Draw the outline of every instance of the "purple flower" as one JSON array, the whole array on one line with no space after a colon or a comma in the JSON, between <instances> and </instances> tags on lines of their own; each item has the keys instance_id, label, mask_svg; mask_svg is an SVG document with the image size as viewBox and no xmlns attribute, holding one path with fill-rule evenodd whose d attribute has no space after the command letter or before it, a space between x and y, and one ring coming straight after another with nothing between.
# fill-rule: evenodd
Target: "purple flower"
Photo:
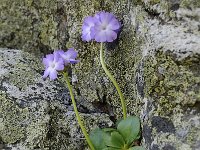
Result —
<instances>
[{"instance_id":1,"label":"purple flower","mask_svg":"<svg viewBox=\"0 0 200 150\"><path fill-rule=\"evenodd\" d=\"M68 65L69 63L74 64L79 62L79 60L75 60L75 59L77 56L78 52L73 49L75 48L71 48L66 52L65 52L62 50L58 50L58 52L60 56L63 60L65 65Z\"/></svg>"},{"instance_id":2,"label":"purple flower","mask_svg":"<svg viewBox=\"0 0 200 150\"><path fill-rule=\"evenodd\" d=\"M58 52L59 51L55 51L53 54L46 55L46 58L43 58L43 64L45 65L45 69L44 73L43 78L47 78L45 77L49 76L51 81L52 80L53 80L57 78L57 74L58 72L56 71L60 71L64 69L64 64L63 60L60 56Z\"/></svg>"},{"instance_id":3,"label":"purple flower","mask_svg":"<svg viewBox=\"0 0 200 150\"><path fill-rule=\"evenodd\" d=\"M52 80L53 80L57 78L57 76L58 72L56 71L60 71L64 70L64 66L70 64L68 63L74 64L79 62L79 60L75 60L75 59L77 56L78 52L75 51L74 48L70 48L67 52L62 51L64 50L58 50L53 52L55 53L47 55L46 54L46 58L43 58L43 64L45 65L45 69L44 73L43 78L47 78L45 77L49 76L51 81Z\"/></svg>"},{"instance_id":4,"label":"purple flower","mask_svg":"<svg viewBox=\"0 0 200 150\"><path fill-rule=\"evenodd\" d=\"M94 39L94 35L91 31L92 28L94 27L96 19L97 18L89 16L85 18L82 26L82 37L83 41L87 41L87 42L93 39Z\"/></svg>"},{"instance_id":5,"label":"purple flower","mask_svg":"<svg viewBox=\"0 0 200 150\"><path fill-rule=\"evenodd\" d=\"M92 32L94 32L94 39L98 42L110 42L114 41L117 37L117 34L121 26L120 22L118 21L112 13L104 12L103 11L98 13L95 16L96 19L94 28L92 28Z\"/></svg>"}]
</instances>

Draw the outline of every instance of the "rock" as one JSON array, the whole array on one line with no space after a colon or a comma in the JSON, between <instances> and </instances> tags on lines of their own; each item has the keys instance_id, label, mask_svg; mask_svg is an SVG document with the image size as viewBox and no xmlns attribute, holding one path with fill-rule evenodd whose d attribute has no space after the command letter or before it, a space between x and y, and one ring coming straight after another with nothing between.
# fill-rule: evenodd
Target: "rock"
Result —
<instances>
[{"instance_id":1,"label":"rock","mask_svg":"<svg viewBox=\"0 0 200 150\"><path fill-rule=\"evenodd\" d=\"M99 63L99 44L94 42L86 43L81 41L81 25L84 17L93 14L99 10L103 10L113 12L121 22L123 26L118 38L115 42L104 44L106 63L109 69L115 77L119 84L125 97L129 115L135 115L140 116L142 124L142 144L145 148L150 150L163 149L188 149L186 150L200 149L199 129L200 127L200 73L199 69L200 63L200 33L199 29L200 25L200 5L199 0L157 0L115 1L103 0L75 1L61 0L56 2L51 0L43 0L39 1L29 0L10 0L12 1L3 0L0 6L2 22L0 22L0 46L5 47L21 49L35 54L48 53L56 49L66 49L70 47L75 47L79 52L80 63L73 68L72 74L75 80L74 87L78 105L81 112L89 113L107 114L114 121L122 117L122 112L118 94L112 84L106 76ZM57 97L59 111L63 111L67 104L63 108L62 100ZM62 83L56 83L56 88L64 89ZM15 82L21 86L18 77ZM53 98L51 91L47 95ZM37 82L45 82L38 79ZM32 81L26 81L26 85ZM21 133L16 136L22 137ZM10 85L6 87L13 89ZM42 68L39 76L42 74Z\"/></svg>"},{"instance_id":2,"label":"rock","mask_svg":"<svg viewBox=\"0 0 200 150\"><path fill-rule=\"evenodd\" d=\"M56 81L44 80L42 79L43 69L41 62L41 60L28 53L18 50L0 49L0 75L0 101L0 149L13 149L15 148L20 150L27 149L80 149L86 144L79 126L76 120L74 112L71 109L71 102L68 91L64 83ZM89 131L97 127L110 126L113 124L108 115L97 113L80 113Z\"/></svg>"}]
</instances>

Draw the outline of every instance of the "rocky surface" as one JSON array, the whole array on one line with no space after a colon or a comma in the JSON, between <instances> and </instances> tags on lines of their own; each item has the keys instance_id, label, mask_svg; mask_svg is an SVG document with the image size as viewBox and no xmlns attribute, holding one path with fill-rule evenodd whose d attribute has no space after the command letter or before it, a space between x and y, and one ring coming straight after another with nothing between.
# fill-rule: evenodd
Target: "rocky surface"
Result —
<instances>
[{"instance_id":1,"label":"rocky surface","mask_svg":"<svg viewBox=\"0 0 200 150\"><path fill-rule=\"evenodd\" d=\"M81 24L84 17L100 10L104 10L112 12L118 17L123 26L118 39L114 42L104 44L107 65L119 83L126 100L129 115L135 115L140 116L142 124L142 144L146 149L153 150L161 149L166 150L180 149L191 150L200 149L200 68L200 0L144 0L128 1L120 0L116 1L104 0L73 1L63 0L56 1L48 0L37 1L33 0L2 0L0 7L0 47L19 49L35 54L29 54L21 51L1 49L1 68L0 72L1 86L1 102L0 109L3 113L0 126L2 127L0 139L2 146L24 146L28 149L34 148L39 149L59 145L70 145L66 137L60 133L67 132L67 137L74 137L68 127L75 121L67 122L67 114L73 110L70 106L70 102L66 95L65 84L61 81L50 82L42 80L41 54L45 54L56 49L66 49L74 46L79 52L80 63L72 68L72 75L75 92L80 111L91 119L94 113L98 116L106 115L105 125L112 125L109 118L114 121L122 117L122 113L118 96L115 89L102 70L99 61L99 43L85 43L81 41ZM83 140L78 139L74 145L78 146L83 144ZM79 149L75 148L59 147L58 149ZM50 129L56 134L49 134ZM10 117L15 115L16 113L20 117ZM76 136L81 136L79 131ZM70 128L75 132L76 128ZM9 137L7 133L14 135ZM94 122L94 126L99 124Z\"/></svg>"},{"instance_id":2,"label":"rocky surface","mask_svg":"<svg viewBox=\"0 0 200 150\"><path fill-rule=\"evenodd\" d=\"M0 149L10 149L15 148L20 150L35 149L81 149L85 144L81 131L77 123L70 100L68 91L64 82L52 81L42 79L43 68L40 59L36 58L28 53L18 50L0 49L0 89L0 136ZM113 123L110 120L108 115L93 112L95 113L80 113L88 129L93 129L97 127L112 126ZM84 111L82 104L78 104L80 111ZM81 103L85 103L83 100Z\"/></svg>"}]
</instances>

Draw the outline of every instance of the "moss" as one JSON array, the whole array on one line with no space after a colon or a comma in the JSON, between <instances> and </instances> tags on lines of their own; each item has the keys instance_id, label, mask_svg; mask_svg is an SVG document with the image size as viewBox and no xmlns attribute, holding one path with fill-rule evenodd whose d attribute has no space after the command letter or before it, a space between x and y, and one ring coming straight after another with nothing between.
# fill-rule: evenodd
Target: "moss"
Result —
<instances>
[{"instance_id":1,"label":"moss","mask_svg":"<svg viewBox=\"0 0 200 150\"><path fill-rule=\"evenodd\" d=\"M199 8L200 6L200 1L198 0L182 0L180 4L181 7L186 8Z\"/></svg>"},{"instance_id":2,"label":"moss","mask_svg":"<svg viewBox=\"0 0 200 150\"><path fill-rule=\"evenodd\" d=\"M179 113L183 115L185 109L195 107L196 103L198 103L199 97L199 81L200 78L198 69L199 63L199 57L195 56L189 57L181 61L176 60L176 56L169 52L164 53L160 49L155 56L148 56L144 60L144 79L146 83L145 90L145 96L149 99L154 99L154 103L155 107L152 115L159 116L168 116L172 122L176 122L173 118L180 119ZM128 107L130 113L137 112L137 106L139 106L140 101L134 97L131 97L132 94L135 95L134 90L135 86L130 83L126 85L131 89L124 89L127 90L129 94L125 99L129 102L128 104L132 108ZM161 136L163 137L157 141L160 146L163 141L167 142L172 143L173 146L178 147L181 142L182 141L178 141L174 144L172 139L178 138L173 135L171 135L172 138L168 139L168 134ZM110 62L107 64L112 64L112 60L115 62L119 62L122 54L116 53L113 51L108 53L107 62ZM182 125L178 125L175 123L175 128L182 128L179 126L190 126L186 121L181 119L178 124L180 123ZM190 136L196 137L197 134L195 134L191 131L190 135L185 136L189 138L184 142L188 143L186 145L190 147ZM113 64L114 68L113 71L111 66L110 69L114 74L116 69L117 71L115 72L122 72L117 69L123 68L123 65L118 68L118 64ZM129 74L132 70L127 66L125 67L130 69L125 75L127 76L129 81L133 80ZM118 101L117 105L117 95L112 104L116 107L120 105ZM131 56L129 52L126 49L127 55L125 52L126 59L122 59L126 62L129 58L128 55ZM131 62L136 64L137 67L139 59L134 59L136 60ZM152 135L155 136L157 135L157 130L153 130ZM117 114L120 113L120 107L115 113ZM123 81L120 81L120 86L123 87ZM126 44L124 43L121 48L123 49ZM138 50L137 56L141 56ZM108 58L113 56L111 60ZM136 70L136 67L131 69ZM115 76L120 76L116 73ZM122 79L125 76L121 75ZM174 114L175 111L178 114ZM135 98L135 101L132 100Z\"/></svg>"},{"instance_id":3,"label":"moss","mask_svg":"<svg viewBox=\"0 0 200 150\"><path fill-rule=\"evenodd\" d=\"M33 113L31 109L26 107L24 108L19 107L16 103L16 102L10 99L9 98L9 97L2 93L0 93L0 97L1 101L0 104L1 119L2 119L0 123L0 137L3 142L7 144L13 144L17 143L22 142L23 144L26 148L30 148L32 149L38 145L40 148L44 148L43 143L44 142L47 130L46 126L48 121L48 114L46 117L42 115L40 117L36 116ZM41 105L41 106L46 104L44 103L43 102ZM37 113L41 113L43 112L39 112ZM40 111L42 110L41 108Z\"/></svg>"},{"instance_id":4,"label":"moss","mask_svg":"<svg viewBox=\"0 0 200 150\"><path fill-rule=\"evenodd\" d=\"M18 55L18 59L16 60L15 61L15 66L11 66L15 68L11 71L11 73L6 77L9 78L10 84L14 85L16 87L21 91L24 91L28 87L33 84L35 83L35 73L34 75L33 70L37 71L38 73L42 68L41 63L39 59L37 59L33 60L31 55L30 55L27 53L20 53L20 55ZM26 61L26 63L23 62ZM31 67L30 65L31 63Z\"/></svg>"},{"instance_id":5,"label":"moss","mask_svg":"<svg viewBox=\"0 0 200 150\"><path fill-rule=\"evenodd\" d=\"M24 50L29 52L33 52L37 54L41 52L46 53L55 49L66 49L72 46L78 46L80 43L77 42L77 38L80 38L81 27L82 21L85 16L91 15L98 11L102 10L115 12L117 14L124 14L125 7L127 5L125 1L92 0L86 1L81 0L67 1L61 1L57 2L50 0L35 1L31 0L13 0L9 1L3 0L0 9L3 10L1 14L2 21L0 24L1 35L0 46Z\"/></svg>"},{"instance_id":6,"label":"moss","mask_svg":"<svg viewBox=\"0 0 200 150\"><path fill-rule=\"evenodd\" d=\"M22 109L17 106L7 97L2 93L0 93L0 100L1 98L0 105L0 109L1 115L0 115L2 120L0 123L0 136L2 140L6 143L14 143L24 138L25 138L26 134L25 127L23 123L26 119L27 121L29 117L29 112L27 108L23 109Z\"/></svg>"},{"instance_id":7,"label":"moss","mask_svg":"<svg viewBox=\"0 0 200 150\"><path fill-rule=\"evenodd\" d=\"M44 19L42 24L41 25L41 31L40 35L41 41L44 45L48 45L49 46L53 49L57 49L58 47L57 33L56 28L57 30L57 23L52 19L54 18L50 18L46 16L44 16L44 18L42 19ZM50 36L51 35L53 36Z\"/></svg>"},{"instance_id":8,"label":"moss","mask_svg":"<svg viewBox=\"0 0 200 150\"><path fill-rule=\"evenodd\" d=\"M155 4L160 3L160 0L150 0L150 4L154 5Z\"/></svg>"},{"instance_id":9,"label":"moss","mask_svg":"<svg viewBox=\"0 0 200 150\"><path fill-rule=\"evenodd\" d=\"M0 79L1 83L0 88L4 88L0 93L0 115L1 120L0 125L0 139L2 139L2 142L6 144L18 144L24 148L21 149L34 149L37 145L42 144L44 139L46 135L47 129L48 116L44 112L46 111L47 105L43 99L40 92L39 96L37 92L36 80L40 79L42 75L37 75L41 70L40 62L31 55L27 53L16 50L1 49L0 52L2 54L0 59L3 60L2 66L5 67L4 73L2 74ZM35 89L31 89L32 86Z\"/></svg>"},{"instance_id":10,"label":"moss","mask_svg":"<svg viewBox=\"0 0 200 150\"><path fill-rule=\"evenodd\" d=\"M78 84L77 86L80 91L80 95L82 96L90 102L103 102L105 101L113 107L114 114L116 114L116 118L122 118L122 112L119 97L114 86L106 75L101 67L99 56L99 52L100 44L96 43L89 43L83 45L80 50L79 57L82 58L80 63L76 65L76 69L74 70L77 75L78 79ZM106 63L108 68L118 82L121 89L124 94L127 103L129 108L131 108L129 113L137 112L134 107L137 105L136 97L134 96L135 91L134 76L136 70L134 66L137 66L137 62L142 58L138 57L141 56L141 51L137 51L137 47L136 40L131 32L133 29L129 28L129 30L123 30L119 37L122 41L116 41L115 43L109 44L104 45L104 51ZM124 36L129 39L129 41L125 40Z\"/></svg>"},{"instance_id":11,"label":"moss","mask_svg":"<svg viewBox=\"0 0 200 150\"><path fill-rule=\"evenodd\" d=\"M24 10L27 14L26 19L31 18L31 22L27 25L22 25L23 27L22 32L27 31L28 26L30 26L35 30L38 32L37 37L26 38L27 41L24 41L13 47L26 49L32 51L32 48L37 51L39 47L42 52L59 48L65 49L68 47L74 47L79 50L79 58L81 58L81 63L78 64L74 72L78 74L79 86L78 90L80 90L82 97L90 102L101 101L106 100L110 104L117 108L117 116L121 117L121 107L119 102L119 98L112 84L105 75L104 71L101 68L99 61L99 45L95 43L91 44L83 43L80 38L82 20L86 16L94 14L96 11L101 10L111 11L115 13L119 19L122 19L129 11L130 6L124 1L110 1L104 0L100 1L96 0L84 1L62 2L54 3L51 1L31 1L27 0L24 4L20 4L29 9ZM134 95L134 84L131 85L132 88L126 89L127 81L134 80L135 69L129 67L131 66L140 59L140 51L135 51L135 55L132 54L132 50L137 48L136 40L134 36L134 27L126 31L124 29L120 36L120 39L124 39L129 38L131 41L122 40L118 43L117 40L115 44L107 45L105 48L108 54L107 61L109 68L119 83L122 91L126 91L125 95L128 105L131 107L136 104L132 101L136 99ZM16 79L12 80L13 83L23 87L18 80L19 75L17 75ZM10 8L20 12L22 12L21 7L14 6ZM28 44L30 48L23 47L32 40L35 45ZM129 25L128 19L123 22L124 25ZM15 17L16 21L15 24L18 24L18 20L22 18ZM9 20L6 19L4 24L9 25ZM23 76L29 75L24 70ZM9 7L12 4L8 3L5 7ZM31 84L28 78L25 82ZM18 37L23 38L22 33ZM5 26L2 30L6 30ZM108 93L105 89L109 89ZM131 58L134 57L134 62ZM11 45L12 42L8 41ZM20 32L16 32L17 35ZM112 53L108 53L109 50ZM136 54L139 57L135 57ZM126 70L127 66L129 69ZM118 53L120 51L123 53ZM84 72L84 75L81 73ZM131 114L132 110L130 110Z\"/></svg>"},{"instance_id":12,"label":"moss","mask_svg":"<svg viewBox=\"0 0 200 150\"><path fill-rule=\"evenodd\" d=\"M0 109L1 114L0 125L1 129L4 129L6 123L6 132L3 130L0 131L2 133L0 137L5 144L11 143L13 146L14 144L23 145L23 149L47 149L50 147L54 149L80 149L80 147L87 147L85 140L79 138L83 138L82 133L77 123L75 116L71 118L66 115L67 110L65 105L60 104L62 100L60 100L58 104L57 97L58 93L55 91L55 87L52 83L50 84L46 81L41 80L41 76L40 74L42 69L40 60L36 59L31 55L27 53L16 50L4 50L1 60L3 60L1 66L7 66L4 68L9 68L9 70L5 69L5 74L2 75L0 79L2 81L2 85L0 87L4 87L5 94L0 93L5 97L2 98ZM94 127L98 125L107 127L112 125L112 122L110 121L108 116L101 114L94 114L86 116L83 115L87 125L88 125L88 129L92 129ZM38 79L42 85L40 88L34 85L38 83ZM58 91L64 88L62 85ZM29 88L34 87L33 91ZM42 91L46 91L47 92L42 94ZM45 101L47 98L48 95L48 102ZM45 94L49 92L49 94L45 95ZM12 134L16 134L13 137ZM60 87L57 86L56 89ZM49 102L51 104L49 107ZM12 110L10 115L10 110ZM7 105L7 101L9 102ZM19 116L19 112L21 113ZM22 117L25 115L26 117ZM52 95L50 94L55 93Z\"/></svg>"},{"instance_id":13,"label":"moss","mask_svg":"<svg viewBox=\"0 0 200 150\"><path fill-rule=\"evenodd\" d=\"M188 126L189 123L180 119L181 117L176 114L172 115L174 111L178 112L182 115L185 110L192 107L197 107L200 96L200 90L199 86L200 82L198 67L199 67L199 58L192 57L181 61L175 60L172 53L163 53L161 49L154 57L150 56L143 58L139 47L142 43L135 34L137 32L146 33L148 29L144 24L145 16L157 15L165 21L169 18L169 15L174 16L173 12L169 9L174 5L168 1L152 0L145 4L145 11L141 10L144 5L140 0L128 3L126 1L92 0L86 1L82 0L66 1L61 1L57 2L50 0L35 1L31 0L10 0L12 1L3 0L0 9L3 10L0 17L3 18L0 27L2 40L0 39L0 46L21 49L31 52L42 52L46 53L55 49L66 49L70 47L75 47L79 52L80 63L73 67L73 74L77 75L78 83L74 83L77 102L77 104L84 107L80 110L87 113L95 112L94 103L99 102L108 109L104 112L117 119L122 118L122 112L119 97L113 85L109 80L102 69L99 60L99 44L94 42L92 43L84 43L81 39L81 27L82 21L85 16L91 15L100 10L104 10L114 12L121 21L123 27L118 39L113 43L104 44L106 63L109 69L116 79L121 89L124 94L128 109L129 115L141 115L142 101L138 96L148 98L148 103L152 101L155 108L147 108L151 110L145 115L172 116L171 121L178 126ZM31 124L28 124L26 132L24 126L20 127L23 115L17 116L11 113L15 118L11 121L10 115L6 116L3 114L9 122L9 130L13 126L13 133L17 134L10 138L3 132L1 139L5 140L8 143L14 143L27 138L25 144L29 149L38 148L44 149L50 146L56 149L77 149L77 141L81 146L85 146L85 142L81 140L82 136L74 117L63 117L65 115L65 106L62 106L62 110L56 109L49 112L51 116L42 113L46 113L46 104L38 103L41 108L41 118L30 110L24 109L14 105L10 98L5 95L4 100L15 113L22 112L30 117ZM33 70L42 75L42 73L38 62L27 60L27 64L21 64L19 59L12 73L7 76L10 84L16 86L22 92L35 82L39 77L35 79L35 74L29 73ZM141 93L144 87L144 95L138 94L137 81L138 83L137 74L139 70L143 76L143 65L144 69L145 87L141 86ZM96 120L104 120L105 116L94 118L86 116L84 118L90 128L97 124ZM163 134L159 144L168 139L168 134ZM189 1L183 0L180 7L188 7ZM193 139L193 132L185 141L190 144ZM157 130L153 128L152 136L157 135ZM4 126L4 120L0 119L0 127ZM137 30L138 24L144 26ZM198 6L197 0L193 2L194 5ZM47 89L52 93L56 91ZM135 3L141 5L136 7ZM68 139L72 136L75 139ZM55 99L53 95L50 99ZM176 118L181 120L176 122ZM174 139L174 135L169 138ZM137 14L131 14L135 12L136 10ZM2 110L6 109L0 106ZM13 121L17 121L15 125ZM24 55L25 59L28 56ZM57 105L53 103L50 105Z\"/></svg>"},{"instance_id":14,"label":"moss","mask_svg":"<svg viewBox=\"0 0 200 150\"><path fill-rule=\"evenodd\" d=\"M44 145L45 147L49 147L53 149L69 150L71 149L75 150L82 149L87 149L88 146L86 140L85 142L84 136L82 132L75 116L75 113L70 111L67 113L61 113L61 110L58 108L53 108L55 109L51 109L49 113L51 117L50 118L50 119L47 137L46 137ZM86 129L88 133L95 128L99 126L99 127L103 127L104 126L109 127L113 125L113 124L110 120L108 115L95 113L91 115L89 114L84 114L80 113L81 118L85 121L84 122Z\"/></svg>"},{"instance_id":15,"label":"moss","mask_svg":"<svg viewBox=\"0 0 200 150\"><path fill-rule=\"evenodd\" d=\"M164 111L159 113L161 115L166 114L166 110L169 114L173 112L173 110L177 105L181 105L182 107L187 106L194 106L197 101L198 101L199 93L199 88L196 86L200 84L200 78L198 72L195 68L198 67L199 63L196 59L195 63L194 60L185 60L181 63L175 60L173 56L169 53L157 52L156 56L154 57L149 57L145 60L144 75L146 83L145 92L145 96L148 97L153 97L160 106L162 106L162 111Z\"/></svg>"}]
</instances>

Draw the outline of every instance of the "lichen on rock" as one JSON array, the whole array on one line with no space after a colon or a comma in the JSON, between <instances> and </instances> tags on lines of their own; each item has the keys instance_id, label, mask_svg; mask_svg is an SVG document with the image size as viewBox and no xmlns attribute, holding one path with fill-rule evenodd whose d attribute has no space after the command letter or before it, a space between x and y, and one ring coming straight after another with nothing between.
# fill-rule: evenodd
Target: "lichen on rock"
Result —
<instances>
[{"instance_id":1,"label":"lichen on rock","mask_svg":"<svg viewBox=\"0 0 200 150\"><path fill-rule=\"evenodd\" d=\"M43 80L42 77L43 68L40 60L34 56L25 52L18 50L0 49L0 62L1 60L0 69L2 67L0 79L0 100L1 98L0 105L0 142L3 149L9 148L28 149L49 149L50 147L54 149L79 149L83 146L87 146L85 142L82 138L83 136L77 123L74 113L70 111L71 109L71 103L68 92L64 83L65 82L50 82L50 80ZM108 115L95 113L92 114L81 114L84 118L88 131L96 127L112 126L113 124ZM79 145L76 145L78 141Z\"/></svg>"},{"instance_id":2,"label":"lichen on rock","mask_svg":"<svg viewBox=\"0 0 200 150\"><path fill-rule=\"evenodd\" d=\"M4 112L0 120L0 126L15 136L9 137L1 129L0 142L5 147L20 147L40 149L73 149L79 149L86 146L76 122L67 89L61 75L59 81L51 82L42 79L41 55L49 53L56 49L66 49L72 47L78 50L80 62L72 70L74 92L79 110L86 121L87 129L102 125L111 126L113 122L122 117L122 112L119 97L114 87L101 68L99 60L99 43L86 43L81 40L81 25L84 17L91 15L101 10L113 12L123 25L118 38L114 43L104 43L105 59L108 68L116 79L125 97L129 115L135 115L140 116L142 125L142 145L148 150L165 149L199 149L200 109L199 111L200 87L199 65L200 59L200 34L199 30L200 10L199 0L147 0L127 1L91 0L87 1L79 0L62 0L58 1L46 0L37 1L33 0L2 0L0 7L0 15L1 19L0 26L0 47L5 47L24 50L16 50L0 49L0 92L1 100L0 110ZM12 111L6 110L7 106ZM22 52L27 51L31 53Z\"/></svg>"},{"instance_id":3,"label":"lichen on rock","mask_svg":"<svg viewBox=\"0 0 200 150\"><path fill-rule=\"evenodd\" d=\"M175 148L182 147L183 142L188 149L193 149L198 147L199 136L199 127L198 123L200 118L199 113L199 97L200 89L198 85L200 84L200 74L198 69L199 63L199 56L193 56L180 61L178 61L174 55L170 52L165 52L159 51L153 56L147 57L144 61L144 72L145 84L144 97L152 99L147 104L149 108L148 112L145 112L150 120L143 123L150 127L152 131L147 131L151 133L154 138L152 140L155 145L159 145L160 149L162 149L165 147L160 144L163 142L168 143ZM164 118L156 120L155 121L155 117L165 116L168 121L165 121L162 126L162 121ZM166 127L167 131L164 131ZM193 131L196 130L196 132Z\"/></svg>"}]
</instances>

